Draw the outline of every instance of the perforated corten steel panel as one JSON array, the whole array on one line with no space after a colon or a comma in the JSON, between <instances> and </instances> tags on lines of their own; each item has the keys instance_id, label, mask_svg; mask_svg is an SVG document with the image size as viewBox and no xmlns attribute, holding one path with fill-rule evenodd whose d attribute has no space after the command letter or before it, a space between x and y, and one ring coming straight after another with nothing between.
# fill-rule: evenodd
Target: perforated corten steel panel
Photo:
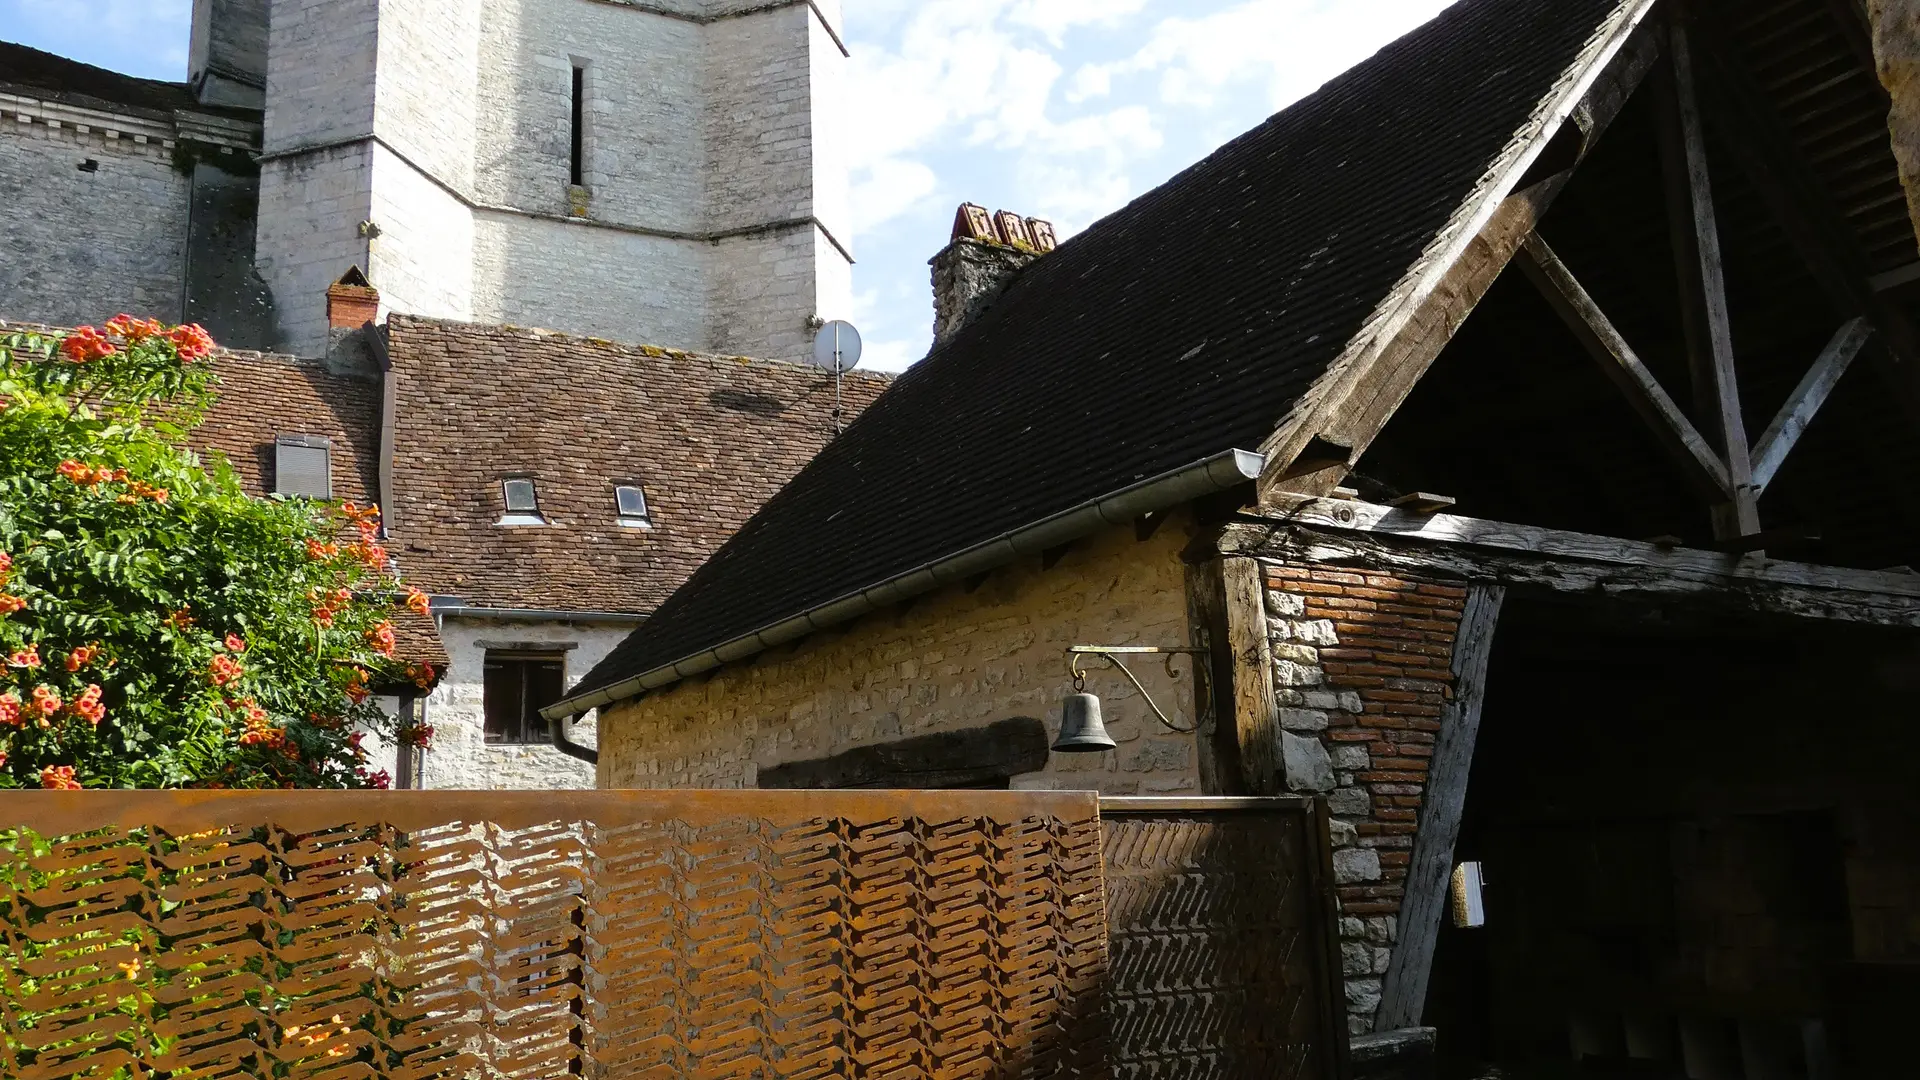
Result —
<instances>
[{"instance_id":1,"label":"perforated corten steel panel","mask_svg":"<svg viewBox=\"0 0 1920 1080\"><path fill-rule=\"evenodd\" d=\"M1345 1036L1337 970L1330 952L1332 897L1326 886L1324 828L1310 799L1110 799L1102 801L1110 949L1108 1001L1113 1038L1111 1075L1116 1078L1257 1077L1263 1080L1318 1080L1342 1075Z\"/></svg>"},{"instance_id":2,"label":"perforated corten steel panel","mask_svg":"<svg viewBox=\"0 0 1920 1080\"><path fill-rule=\"evenodd\" d=\"M0 795L0 868L0 1073L10 1078L139 1076L360 1078L517 1077L1069 1077L1103 1075L1105 930L1094 796L1050 793L34 793Z\"/></svg>"}]
</instances>

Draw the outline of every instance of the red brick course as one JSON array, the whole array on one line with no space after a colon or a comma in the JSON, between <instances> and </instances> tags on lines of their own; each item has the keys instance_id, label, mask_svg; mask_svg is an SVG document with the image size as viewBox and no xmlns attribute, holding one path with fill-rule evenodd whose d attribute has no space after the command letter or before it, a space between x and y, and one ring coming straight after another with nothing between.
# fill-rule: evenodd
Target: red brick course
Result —
<instances>
[{"instance_id":1,"label":"red brick course","mask_svg":"<svg viewBox=\"0 0 1920 1080\"><path fill-rule=\"evenodd\" d=\"M1302 598L1304 621L1330 623L1338 643L1318 648L1327 692L1357 694L1361 711L1329 710L1324 740L1329 747L1365 746L1369 767L1338 770L1345 790L1364 789L1371 803L1367 815L1338 814L1355 829L1359 846L1379 851L1381 880L1340 886L1343 913L1352 916L1397 915L1433 746L1446 703L1453 699L1452 654L1467 591L1457 585L1398 576L1311 567L1267 565L1267 587Z\"/></svg>"}]
</instances>

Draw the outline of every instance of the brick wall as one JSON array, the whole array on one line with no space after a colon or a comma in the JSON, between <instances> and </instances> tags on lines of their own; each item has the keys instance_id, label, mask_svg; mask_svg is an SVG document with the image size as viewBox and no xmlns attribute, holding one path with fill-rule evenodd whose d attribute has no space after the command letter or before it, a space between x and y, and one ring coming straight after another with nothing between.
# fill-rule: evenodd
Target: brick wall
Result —
<instances>
[{"instance_id":1,"label":"brick wall","mask_svg":"<svg viewBox=\"0 0 1920 1080\"><path fill-rule=\"evenodd\" d=\"M787 762L827 757L864 744L976 727L1015 717L1041 718L1056 735L1062 698L1071 691L1065 650L1074 643L1182 645L1189 643L1183 548L1190 538L1177 521L1168 521L1147 543L1138 541L1131 526L1111 530L1072 549L1049 571L1036 556L996 571L971 592L958 585L923 597L907 610L873 613L842 631L823 634L601 712L601 787L754 787L760 770ZM1018 788L1097 789L1108 794L1199 793L1195 738L1162 729L1119 674L1089 669L1088 687L1103 698L1107 725L1120 748L1106 753L1053 755L1045 771L1014 779ZM1177 724L1193 726L1193 688L1183 661L1177 682L1151 661L1134 669Z\"/></svg>"},{"instance_id":2,"label":"brick wall","mask_svg":"<svg viewBox=\"0 0 1920 1080\"><path fill-rule=\"evenodd\" d=\"M1456 585L1387 575L1266 563L1267 608L1286 783L1292 791L1327 795L1334 818L1334 864L1342 912L1341 929L1350 1022L1356 1034L1370 1030L1393 945L1420 804L1443 710L1452 693L1451 659L1467 591Z\"/></svg>"}]
</instances>

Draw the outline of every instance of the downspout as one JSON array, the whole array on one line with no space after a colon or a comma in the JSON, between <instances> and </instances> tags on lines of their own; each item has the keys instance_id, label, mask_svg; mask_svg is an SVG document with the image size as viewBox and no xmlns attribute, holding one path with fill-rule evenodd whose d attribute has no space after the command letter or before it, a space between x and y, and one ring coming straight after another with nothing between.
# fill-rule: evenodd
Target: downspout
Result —
<instances>
[{"instance_id":1,"label":"downspout","mask_svg":"<svg viewBox=\"0 0 1920 1080\"><path fill-rule=\"evenodd\" d=\"M362 329L370 349L379 366L382 384L382 407L376 483L378 487L376 495L381 512L381 526L383 537L390 535L394 519L394 456L396 451L397 391L386 328L369 322Z\"/></svg>"},{"instance_id":2,"label":"downspout","mask_svg":"<svg viewBox=\"0 0 1920 1080\"><path fill-rule=\"evenodd\" d=\"M572 741L568 733L569 717L550 717L549 721L553 747L572 758L597 766L599 758L598 750Z\"/></svg>"},{"instance_id":3,"label":"downspout","mask_svg":"<svg viewBox=\"0 0 1920 1080\"><path fill-rule=\"evenodd\" d=\"M956 583L1026 555L1037 554L1092 533L1257 480L1266 459L1261 454L1234 449L1129 486L832 601L720 645L603 688L564 700L541 711L553 723L656 689L826 629L946 585Z\"/></svg>"}]
</instances>

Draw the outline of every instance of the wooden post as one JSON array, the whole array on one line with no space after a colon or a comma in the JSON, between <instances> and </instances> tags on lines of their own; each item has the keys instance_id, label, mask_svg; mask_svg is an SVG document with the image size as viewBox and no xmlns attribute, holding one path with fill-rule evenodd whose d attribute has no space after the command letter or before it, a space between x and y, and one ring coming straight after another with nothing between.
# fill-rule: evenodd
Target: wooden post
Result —
<instances>
[{"instance_id":1,"label":"wooden post","mask_svg":"<svg viewBox=\"0 0 1920 1080\"><path fill-rule=\"evenodd\" d=\"M1233 690L1234 674L1232 658L1226 643L1228 639L1223 560L1217 555L1204 561L1186 564L1186 589L1191 645L1209 649L1204 659L1208 664L1207 678L1195 678L1196 752L1201 790L1208 795L1246 795L1238 751Z\"/></svg>"},{"instance_id":2,"label":"wooden post","mask_svg":"<svg viewBox=\"0 0 1920 1080\"><path fill-rule=\"evenodd\" d=\"M1231 654L1233 722L1243 783L1249 794L1275 795L1285 793L1271 649L1266 616L1264 575L1257 558L1228 557L1221 560L1225 603L1226 642Z\"/></svg>"},{"instance_id":3,"label":"wooden post","mask_svg":"<svg viewBox=\"0 0 1920 1080\"><path fill-rule=\"evenodd\" d=\"M1419 813L1415 843L1407 874L1396 943L1384 982L1376 1027L1384 1031L1418 1025L1424 1008L1435 947L1446 903L1485 694L1488 665L1505 588L1478 584L1470 589L1453 651L1454 699L1445 709Z\"/></svg>"},{"instance_id":4,"label":"wooden post","mask_svg":"<svg viewBox=\"0 0 1920 1080\"><path fill-rule=\"evenodd\" d=\"M1723 261L1706 150L1704 125L1696 90L1692 55L1685 23L1676 17L1670 28L1669 53L1677 156L1669 152L1668 169L1681 175L1669 178L1670 196L1683 193L1684 201L1670 202L1685 310L1689 312L1688 343L1696 391L1695 412L1726 463L1732 490L1730 500L1715 506L1713 520L1716 539L1732 539L1760 532L1756 495L1752 487L1750 447L1742 413L1732 342Z\"/></svg>"}]
</instances>

